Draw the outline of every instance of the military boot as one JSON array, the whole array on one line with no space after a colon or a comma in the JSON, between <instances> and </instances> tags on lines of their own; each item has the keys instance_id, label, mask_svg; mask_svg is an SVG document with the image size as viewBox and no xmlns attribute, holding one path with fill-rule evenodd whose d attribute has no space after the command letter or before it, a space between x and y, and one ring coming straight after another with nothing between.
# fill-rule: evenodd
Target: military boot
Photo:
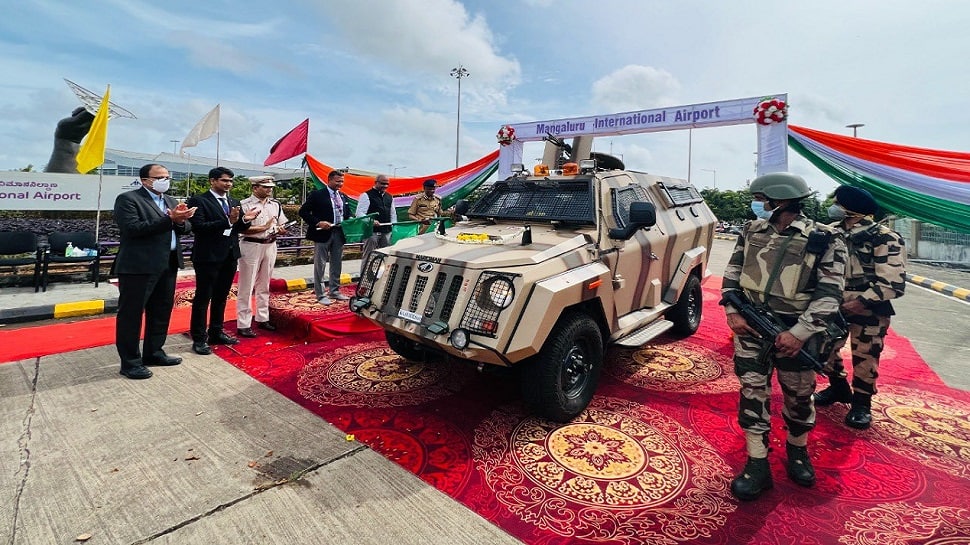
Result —
<instances>
[{"instance_id":1,"label":"military boot","mask_svg":"<svg viewBox=\"0 0 970 545\"><path fill-rule=\"evenodd\" d=\"M749 457L746 465L740 474L731 482L731 491L733 495L739 499L746 501L753 500L759 497L763 491L772 488L773 485L770 468L767 458L753 458Z\"/></svg>"},{"instance_id":2,"label":"military boot","mask_svg":"<svg viewBox=\"0 0 970 545\"><path fill-rule=\"evenodd\" d=\"M801 447L786 443L786 448L788 461L787 468L787 473L790 479L801 486L810 487L814 485L816 478L815 472L810 460L806 446Z\"/></svg>"},{"instance_id":3,"label":"military boot","mask_svg":"<svg viewBox=\"0 0 970 545\"><path fill-rule=\"evenodd\" d=\"M849 384L845 378L841 377L830 378L830 385L826 388L813 394L814 403L816 407L824 407L829 406L837 402L844 403L849 403L852 399L852 391Z\"/></svg>"},{"instance_id":4,"label":"military boot","mask_svg":"<svg viewBox=\"0 0 970 545\"><path fill-rule=\"evenodd\" d=\"M868 429L871 425L871 395L856 392L852 394L851 407L845 418L845 424L850 427L862 430Z\"/></svg>"}]
</instances>

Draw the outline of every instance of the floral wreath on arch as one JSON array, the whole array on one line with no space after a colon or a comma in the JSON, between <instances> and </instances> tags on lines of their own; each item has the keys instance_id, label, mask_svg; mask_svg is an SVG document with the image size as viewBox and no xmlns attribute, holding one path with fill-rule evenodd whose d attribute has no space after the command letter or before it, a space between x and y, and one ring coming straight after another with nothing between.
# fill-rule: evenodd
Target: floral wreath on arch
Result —
<instances>
[{"instance_id":1,"label":"floral wreath on arch","mask_svg":"<svg viewBox=\"0 0 970 545\"><path fill-rule=\"evenodd\" d=\"M515 138L515 129L510 125L503 125L499 130L496 136L498 143L503 146L509 146Z\"/></svg>"},{"instance_id":2,"label":"floral wreath on arch","mask_svg":"<svg viewBox=\"0 0 970 545\"><path fill-rule=\"evenodd\" d=\"M753 115L757 123L764 125L769 125L775 123L779 123L787 119L788 115L788 104L783 100L771 97L764 97L753 110Z\"/></svg>"}]
</instances>

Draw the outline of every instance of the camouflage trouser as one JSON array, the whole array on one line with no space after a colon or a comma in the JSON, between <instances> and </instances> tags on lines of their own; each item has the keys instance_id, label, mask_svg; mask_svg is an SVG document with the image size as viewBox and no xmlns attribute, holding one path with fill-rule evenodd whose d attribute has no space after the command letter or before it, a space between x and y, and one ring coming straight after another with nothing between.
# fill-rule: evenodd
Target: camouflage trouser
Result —
<instances>
[{"instance_id":1,"label":"camouflage trouser","mask_svg":"<svg viewBox=\"0 0 970 545\"><path fill-rule=\"evenodd\" d=\"M862 393L872 395L877 394L876 381L878 375L879 359L884 347L884 340L890 324L890 316L875 315L871 313L847 316L849 322L848 332L851 339L851 346L853 370L852 385L853 390ZM844 346L845 340L836 347L822 372L828 377L846 377L847 375L839 350Z\"/></svg>"},{"instance_id":2,"label":"camouflage trouser","mask_svg":"<svg viewBox=\"0 0 970 545\"><path fill-rule=\"evenodd\" d=\"M740 427L748 434L767 434L770 429L770 415L771 375L776 369L783 396L782 416L788 428L789 442L804 445L803 435L814 428L816 414L812 398L816 385L816 372L812 369L799 369L803 366L792 358L775 358L773 349L766 358L762 358L761 340L745 335L736 335L734 339L735 356L734 354L735 370L741 384L738 420Z\"/></svg>"}]
</instances>

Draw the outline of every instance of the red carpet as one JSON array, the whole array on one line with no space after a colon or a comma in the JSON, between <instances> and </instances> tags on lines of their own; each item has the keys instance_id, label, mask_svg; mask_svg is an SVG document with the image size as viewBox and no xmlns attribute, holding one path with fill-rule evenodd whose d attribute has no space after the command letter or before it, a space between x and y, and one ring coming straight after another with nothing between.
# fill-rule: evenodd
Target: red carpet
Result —
<instances>
[{"instance_id":1,"label":"red carpet","mask_svg":"<svg viewBox=\"0 0 970 545\"><path fill-rule=\"evenodd\" d=\"M875 425L863 433L843 426L846 406L820 409L810 448L818 473L818 484L809 490L790 483L785 474L782 420L775 417L771 458L775 487L754 503L739 503L728 494L729 480L744 461L742 436L736 422L738 384L732 373L730 333L716 304L718 279L711 278L705 290L705 318L700 331L688 340L656 342L636 350L611 349L599 391L589 409L572 424L556 425L530 417L522 408L514 381L498 375L482 375L463 365L406 363L388 349L379 330L347 312L345 303L321 308L310 291L272 295L273 319L287 328L230 347L216 346L218 355L317 414L520 539L531 544L601 543L724 544L743 543L840 544L970 544L970 394L945 387L905 339L890 332L883 360L880 394L873 399ZM0 331L0 361L10 361L113 343L114 317ZM186 331L193 285L180 283L172 331ZM778 394L772 400L776 415L782 402ZM232 300L226 315L231 321L236 311Z\"/></svg>"},{"instance_id":2,"label":"red carpet","mask_svg":"<svg viewBox=\"0 0 970 545\"><path fill-rule=\"evenodd\" d=\"M741 430L737 427L738 383L732 372L730 333L716 302L719 278L706 281L704 319L701 330L688 340L656 342L639 349L611 349L598 393L588 410L569 425L556 425L528 416L520 403L514 381L502 376L478 374L470 367L440 363L417 364L403 361L387 348L381 332L357 333L307 345L289 333L250 339L218 353L239 368L317 414L525 542L545 545L573 543L674 544L792 543L799 544L970 543L970 394L945 387L905 339L891 333L884 353L879 395L873 399L874 427L864 433L844 427L845 406L821 409L809 448L818 472L818 484L809 490L789 482L784 469L784 433L776 386L771 459L775 487L756 502L739 503L728 492L729 481L745 459ZM322 310L304 295L284 294L295 308L277 317L302 324L296 337L324 338L368 328L338 305Z\"/></svg>"},{"instance_id":3,"label":"red carpet","mask_svg":"<svg viewBox=\"0 0 970 545\"><path fill-rule=\"evenodd\" d=\"M0 363L16 361L89 348L115 344L115 315L98 318L86 318L75 320L66 319L53 324L43 325L42 329L35 326L0 330ZM190 326L190 312L192 300L194 296L194 277L179 278L176 288L175 305L169 327L169 334L188 332ZM234 320L236 311L235 303L237 286L234 284L228 301L225 315L228 320Z\"/></svg>"}]
</instances>

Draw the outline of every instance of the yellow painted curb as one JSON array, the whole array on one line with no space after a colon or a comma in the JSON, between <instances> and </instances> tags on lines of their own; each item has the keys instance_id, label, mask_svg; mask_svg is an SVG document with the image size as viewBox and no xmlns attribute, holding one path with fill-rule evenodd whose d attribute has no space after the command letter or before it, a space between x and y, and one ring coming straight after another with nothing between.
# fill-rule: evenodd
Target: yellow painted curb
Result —
<instances>
[{"instance_id":1,"label":"yellow painted curb","mask_svg":"<svg viewBox=\"0 0 970 545\"><path fill-rule=\"evenodd\" d=\"M352 283L352 277L351 275L346 273L342 273L340 276L340 284L343 285L348 285Z\"/></svg>"},{"instance_id":2,"label":"yellow painted curb","mask_svg":"<svg viewBox=\"0 0 970 545\"><path fill-rule=\"evenodd\" d=\"M290 279L286 280L287 288L288 291L295 291L306 290L307 286L306 280L301 278L302 279Z\"/></svg>"},{"instance_id":3,"label":"yellow painted curb","mask_svg":"<svg viewBox=\"0 0 970 545\"><path fill-rule=\"evenodd\" d=\"M961 288L957 288L957 289L953 291L953 296L963 299L967 299L970 300L970 289Z\"/></svg>"},{"instance_id":4,"label":"yellow painted curb","mask_svg":"<svg viewBox=\"0 0 970 545\"><path fill-rule=\"evenodd\" d=\"M104 313L105 304L104 300L93 300L70 303L56 304L54 307L54 318L61 318L83 316L99 314Z\"/></svg>"},{"instance_id":5,"label":"yellow painted curb","mask_svg":"<svg viewBox=\"0 0 970 545\"><path fill-rule=\"evenodd\" d=\"M911 280L916 283L921 283L925 281L926 279L925 277L917 275L911 275Z\"/></svg>"}]
</instances>

